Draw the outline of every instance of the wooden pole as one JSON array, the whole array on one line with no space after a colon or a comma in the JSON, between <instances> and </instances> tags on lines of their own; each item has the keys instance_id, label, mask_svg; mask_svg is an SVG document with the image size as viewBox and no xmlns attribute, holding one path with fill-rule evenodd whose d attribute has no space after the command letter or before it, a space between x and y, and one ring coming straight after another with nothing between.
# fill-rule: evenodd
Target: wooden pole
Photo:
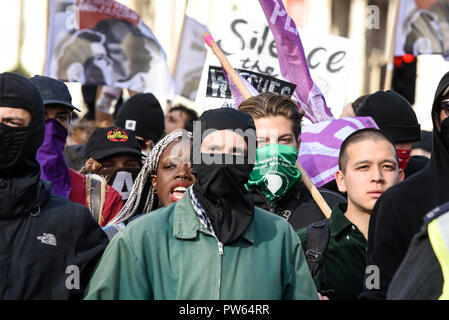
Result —
<instances>
[{"instance_id":1,"label":"wooden pole","mask_svg":"<svg viewBox=\"0 0 449 320\"><path fill-rule=\"evenodd\" d=\"M385 50L386 56L386 71L384 83L383 90L387 90L391 89L392 85L392 80L394 68L394 57L396 38L396 32L397 28L400 5L400 0L395 0L390 3L388 18L388 22L386 38L386 46Z\"/></svg>"},{"instance_id":2,"label":"wooden pole","mask_svg":"<svg viewBox=\"0 0 449 320\"><path fill-rule=\"evenodd\" d=\"M252 95L249 90L242 81L237 73L231 65L224 54L215 42L212 37L210 33L206 32L203 36L206 42L216 56L227 73L245 99L249 99ZM319 191L310 179L307 173L297 161L296 166L301 173L303 181L318 206L326 217L329 218L331 214L331 210L320 193Z\"/></svg>"}]
</instances>

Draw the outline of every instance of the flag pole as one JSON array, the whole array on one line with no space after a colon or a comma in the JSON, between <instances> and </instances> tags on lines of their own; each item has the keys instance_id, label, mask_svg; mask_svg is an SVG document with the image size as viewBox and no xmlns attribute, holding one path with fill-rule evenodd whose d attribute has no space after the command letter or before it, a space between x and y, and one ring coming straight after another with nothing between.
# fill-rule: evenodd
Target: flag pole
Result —
<instances>
[{"instance_id":1,"label":"flag pole","mask_svg":"<svg viewBox=\"0 0 449 320\"><path fill-rule=\"evenodd\" d=\"M215 42L209 32L205 32L203 37L208 46L209 46L220 62L223 68L227 73L245 99L249 99L252 95L229 62L225 55ZM303 181L315 201L320 209L327 218L329 218L331 214L331 210L317 188L312 182L306 172L299 163L297 160L296 166L301 173Z\"/></svg>"},{"instance_id":2,"label":"flag pole","mask_svg":"<svg viewBox=\"0 0 449 320\"><path fill-rule=\"evenodd\" d=\"M384 83L383 90L387 90L391 89L392 85L392 80L394 68L394 57L396 38L396 32L397 28L400 5L400 0L394 0L390 5L388 17L388 27L386 37L386 58L386 70Z\"/></svg>"}]
</instances>

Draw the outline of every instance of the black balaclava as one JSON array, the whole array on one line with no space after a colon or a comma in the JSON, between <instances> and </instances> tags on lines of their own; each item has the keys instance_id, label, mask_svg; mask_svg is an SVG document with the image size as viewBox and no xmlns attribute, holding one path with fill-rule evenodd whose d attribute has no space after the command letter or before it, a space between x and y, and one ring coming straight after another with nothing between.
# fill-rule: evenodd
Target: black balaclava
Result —
<instances>
[{"instance_id":1,"label":"black balaclava","mask_svg":"<svg viewBox=\"0 0 449 320\"><path fill-rule=\"evenodd\" d=\"M449 118L447 118L440 123L441 99L447 94L446 91L449 86L449 72L447 72L441 79L437 87L434 98L432 109L433 133L431 160L431 165L438 170L441 175L447 179L449 179L449 168L448 164L449 160ZM441 132L438 132L437 127L437 122L440 124Z\"/></svg>"},{"instance_id":2,"label":"black balaclava","mask_svg":"<svg viewBox=\"0 0 449 320\"><path fill-rule=\"evenodd\" d=\"M230 154L214 155L200 153L201 144L206 136L213 132L208 132L203 136L206 130L232 130L244 137L249 150L253 150L249 146L255 146L256 141L254 121L251 116L231 108L221 108L204 112L199 119L201 126L201 136L197 138L198 132L195 125L194 132L194 149L192 153L192 172L197 177L193 187L194 192L209 218L218 240L224 244L231 243L243 235L252 222L254 214L254 206L251 195L246 189L244 185L249 180L249 175L253 167L255 156L255 151L243 156L234 156ZM207 159L216 159L218 163L209 164Z\"/></svg>"},{"instance_id":3,"label":"black balaclava","mask_svg":"<svg viewBox=\"0 0 449 320\"><path fill-rule=\"evenodd\" d=\"M13 128L0 122L0 201L2 205L0 209L0 216L13 216L22 212L26 212L32 209L36 201L40 177L40 166L36 159L36 153L43 141L44 135L44 108L41 96L34 84L28 79L20 75L13 73L2 73L0 76L0 107L21 108L30 112L31 116L30 124L26 127L22 128Z\"/></svg>"}]
</instances>

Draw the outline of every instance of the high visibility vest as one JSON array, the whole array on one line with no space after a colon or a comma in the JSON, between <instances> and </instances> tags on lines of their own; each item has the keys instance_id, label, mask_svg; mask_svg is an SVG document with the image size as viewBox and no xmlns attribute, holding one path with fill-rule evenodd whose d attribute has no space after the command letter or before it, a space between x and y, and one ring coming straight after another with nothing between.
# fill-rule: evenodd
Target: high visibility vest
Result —
<instances>
[{"instance_id":1,"label":"high visibility vest","mask_svg":"<svg viewBox=\"0 0 449 320\"><path fill-rule=\"evenodd\" d=\"M431 221L428 225L428 234L432 247L437 258L440 264L443 276L444 282L442 292L442 294L439 298L439 300L449 300L449 213L445 213Z\"/></svg>"}]
</instances>

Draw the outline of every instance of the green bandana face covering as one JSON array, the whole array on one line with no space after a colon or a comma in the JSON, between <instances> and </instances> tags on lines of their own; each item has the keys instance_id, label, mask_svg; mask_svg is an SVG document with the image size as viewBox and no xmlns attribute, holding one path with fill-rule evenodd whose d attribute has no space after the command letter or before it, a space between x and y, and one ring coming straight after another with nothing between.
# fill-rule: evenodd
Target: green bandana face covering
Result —
<instances>
[{"instance_id":1,"label":"green bandana face covering","mask_svg":"<svg viewBox=\"0 0 449 320\"><path fill-rule=\"evenodd\" d=\"M245 185L248 190L254 186L258 187L264 195L272 204L284 196L293 185L301 179L301 174L295 165L298 155L297 149L291 146L276 144L270 144L256 150L256 161L247 184Z\"/></svg>"}]
</instances>

